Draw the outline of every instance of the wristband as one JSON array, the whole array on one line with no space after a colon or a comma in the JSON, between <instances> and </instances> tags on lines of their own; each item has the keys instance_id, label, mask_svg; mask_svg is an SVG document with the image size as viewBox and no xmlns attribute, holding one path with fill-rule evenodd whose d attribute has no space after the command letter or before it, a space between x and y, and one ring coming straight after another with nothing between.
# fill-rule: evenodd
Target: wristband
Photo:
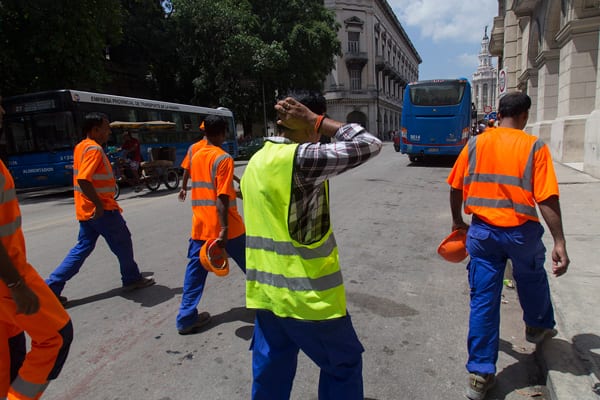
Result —
<instances>
[{"instance_id":1,"label":"wristband","mask_svg":"<svg viewBox=\"0 0 600 400\"><path fill-rule=\"evenodd\" d=\"M314 130L315 128L315 133L317 133L318 134L324 119L325 119L325 116L323 115L319 115L316 120Z\"/></svg>"},{"instance_id":2,"label":"wristband","mask_svg":"<svg viewBox=\"0 0 600 400\"><path fill-rule=\"evenodd\" d=\"M7 286L10 290L11 289L19 288L23 283L22 279L19 279L15 282L14 282L7 284Z\"/></svg>"}]
</instances>

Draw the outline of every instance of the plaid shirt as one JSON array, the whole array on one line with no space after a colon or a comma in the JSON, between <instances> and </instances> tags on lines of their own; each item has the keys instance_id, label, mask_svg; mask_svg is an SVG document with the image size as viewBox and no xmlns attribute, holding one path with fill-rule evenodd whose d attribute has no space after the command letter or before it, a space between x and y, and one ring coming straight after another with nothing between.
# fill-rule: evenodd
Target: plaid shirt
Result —
<instances>
[{"instance_id":1,"label":"plaid shirt","mask_svg":"<svg viewBox=\"0 0 600 400\"><path fill-rule=\"evenodd\" d=\"M382 145L381 141L369 133L361 126L357 124L349 124L341 127L335 135L336 142L326 144L316 143L304 143L299 145L295 157L289 218L288 222L290 234L294 240L304 244L310 244L320 240L330 227L330 220L329 205L326 200L325 189L329 178L340 174L365 162L380 152ZM294 143L285 137L269 137L268 140L278 143Z\"/></svg>"}]
</instances>

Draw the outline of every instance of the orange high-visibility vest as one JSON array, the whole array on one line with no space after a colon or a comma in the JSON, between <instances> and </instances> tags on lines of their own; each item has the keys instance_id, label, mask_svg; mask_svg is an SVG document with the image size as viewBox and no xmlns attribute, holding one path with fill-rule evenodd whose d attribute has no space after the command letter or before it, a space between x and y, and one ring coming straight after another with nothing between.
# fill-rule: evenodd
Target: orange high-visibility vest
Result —
<instances>
[{"instance_id":1,"label":"orange high-visibility vest","mask_svg":"<svg viewBox=\"0 0 600 400\"><path fill-rule=\"evenodd\" d=\"M189 147L183 160L181 164L180 167L189 171L190 169L191 160L193 156L199 149L207 144L207 140L205 139L201 139L195 143L189 146Z\"/></svg>"},{"instance_id":2,"label":"orange high-visibility vest","mask_svg":"<svg viewBox=\"0 0 600 400\"><path fill-rule=\"evenodd\" d=\"M78 179L90 181L95 189L102 203L105 210L121 210L117 202L114 198L116 181L115 180L110 162L106 156L102 147L94 140L87 138L77 144L74 150L73 180L74 188L74 199L77 219L83 221L91 219L95 211L95 206L92 201L85 196L81 190L78 183Z\"/></svg>"},{"instance_id":3,"label":"orange high-visibility vest","mask_svg":"<svg viewBox=\"0 0 600 400\"><path fill-rule=\"evenodd\" d=\"M26 248L21 226L21 215L16 194L13 178L3 162L0 159L0 240L6 250L11 261L21 276L26 275L32 267L27 263L26 256ZM4 282L0 279L0 296L10 296L9 291Z\"/></svg>"},{"instance_id":4,"label":"orange high-visibility vest","mask_svg":"<svg viewBox=\"0 0 600 400\"><path fill-rule=\"evenodd\" d=\"M0 159L0 239L13 265L17 269L22 280L39 299L39 310L31 315L16 314L16 306L10 290L4 282L0 279L0 323L3 327L0 331L0 342L7 343L10 338L20 334L25 326L31 339L31 348L15 380L10 383L10 358L7 345L0 353L0 398L6 395L8 400L38 399L47 385L49 375L54 368L59 352L64 344L63 338L59 332L69 321L68 315L54 294L35 270L27 261L25 242L21 226L21 216L13 179L4 163Z\"/></svg>"},{"instance_id":5,"label":"orange high-visibility vest","mask_svg":"<svg viewBox=\"0 0 600 400\"><path fill-rule=\"evenodd\" d=\"M471 138L463 152L467 151L467 164L462 187L465 213L476 215L488 223L496 226L509 227L521 225L529 220L540 221L536 209L536 203L544 200L553 195L558 195L558 187L549 150L542 140L517 129L499 127L488 132Z\"/></svg>"},{"instance_id":6,"label":"orange high-visibility vest","mask_svg":"<svg viewBox=\"0 0 600 400\"><path fill-rule=\"evenodd\" d=\"M245 232L245 227L237 209L236 200L236 194L233 184L233 171L234 167L233 158L221 148L207 143L196 151L192 158L190 169L191 191L191 203L193 212L191 238L195 240L206 240L218 238L221 227L219 222L216 204L217 197L222 194L227 194L229 198L228 219L228 238L236 238Z\"/></svg>"}]
</instances>

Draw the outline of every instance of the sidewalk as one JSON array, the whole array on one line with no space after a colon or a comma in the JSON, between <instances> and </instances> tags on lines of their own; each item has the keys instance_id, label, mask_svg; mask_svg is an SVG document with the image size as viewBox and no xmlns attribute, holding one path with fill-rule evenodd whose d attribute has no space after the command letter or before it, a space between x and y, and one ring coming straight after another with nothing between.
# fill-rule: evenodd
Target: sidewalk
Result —
<instances>
[{"instance_id":1,"label":"sidewalk","mask_svg":"<svg viewBox=\"0 0 600 400\"><path fill-rule=\"evenodd\" d=\"M554 306L558 332L558 336L542 344L536 353L547 370L547 386L553 400L600 400L600 180L592 177L576 169L579 165L566 165L554 163L560 188L560 198L567 249L571 262L568 273L559 278L549 277ZM547 228L544 240L547 250L547 264L551 258L553 242Z\"/></svg>"}]
</instances>

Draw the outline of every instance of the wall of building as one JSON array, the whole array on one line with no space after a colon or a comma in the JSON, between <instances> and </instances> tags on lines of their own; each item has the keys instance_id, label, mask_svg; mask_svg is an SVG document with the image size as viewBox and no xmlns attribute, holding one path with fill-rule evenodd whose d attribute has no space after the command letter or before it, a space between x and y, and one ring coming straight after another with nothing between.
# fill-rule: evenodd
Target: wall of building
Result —
<instances>
[{"instance_id":1,"label":"wall of building","mask_svg":"<svg viewBox=\"0 0 600 400\"><path fill-rule=\"evenodd\" d=\"M499 0L499 15L494 21L490 44L491 53L498 57L507 73L507 91L518 90L528 92L533 103L527 130L545 140L549 145L554 159L581 169L600 178L600 129L597 124L600 119L599 71L598 58L600 43L600 2L596 0Z\"/></svg>"},{"instance_id":2,"label":"wall of building","mask_svg":"<svg viewBox=\"0 0 600 400\"><path fill-rule=\"evenodd\" d=\"M336 20L342 25L337 35L342 45L342 55L336 58L335 67L324 82L324 92L328 105L328 113L333 118L341 121L361 123L371 132L385 139L388 131L400 129L400 121L404 88L408 82L418 79L418 66L422 61L418 53L386 0L327 0L323 3L336 14Z\"/></svg>"}]
</instances>

